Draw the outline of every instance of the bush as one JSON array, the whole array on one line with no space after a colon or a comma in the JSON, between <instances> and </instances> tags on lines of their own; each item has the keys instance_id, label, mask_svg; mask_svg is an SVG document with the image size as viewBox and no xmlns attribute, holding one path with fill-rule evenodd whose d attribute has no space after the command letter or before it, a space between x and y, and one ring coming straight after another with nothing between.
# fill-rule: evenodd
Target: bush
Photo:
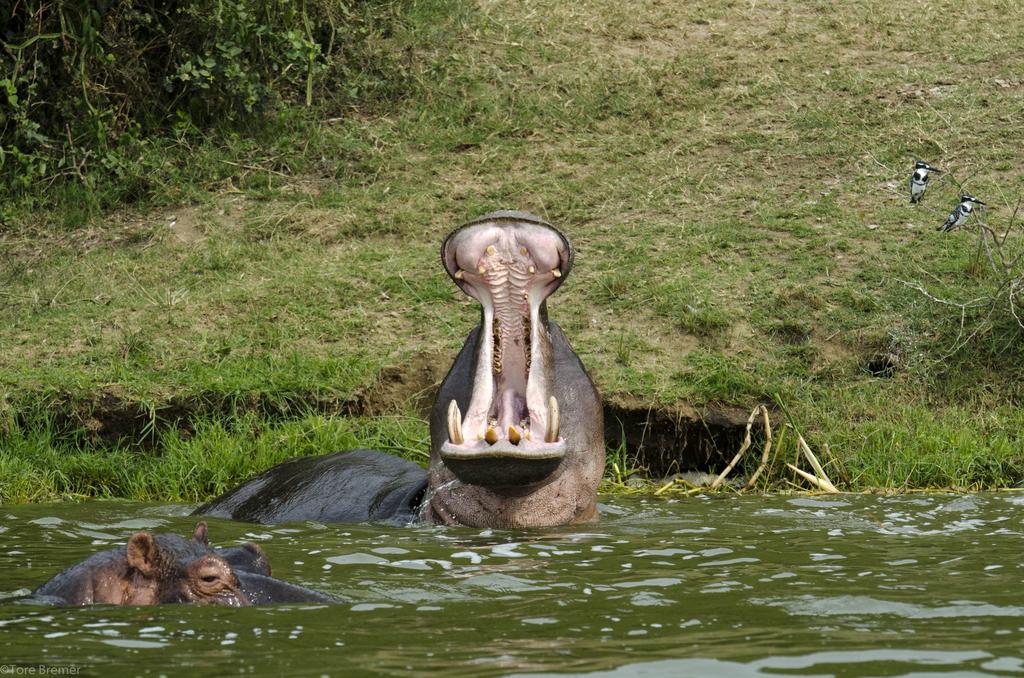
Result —
<instances>
[{"instance_id":1,"label":"bush","mask_svg":"<svg viewBox=\"0 0 1024 678\"><path fill-rule=\"evenodd\" d=\"M170 133L180 138L215 125L237 127L266 115L284 103L320 104L336 108L353 97L366 96L367 76L401 77L400 59L385 64L373 45L389 32L399 14L395 1L295 0L24 0L0 11L0 176L9 191L26 192L44 180L51 182L65 177L88 184L98 175L118 177L154 133Z\"/></svg>"}]
</instances>

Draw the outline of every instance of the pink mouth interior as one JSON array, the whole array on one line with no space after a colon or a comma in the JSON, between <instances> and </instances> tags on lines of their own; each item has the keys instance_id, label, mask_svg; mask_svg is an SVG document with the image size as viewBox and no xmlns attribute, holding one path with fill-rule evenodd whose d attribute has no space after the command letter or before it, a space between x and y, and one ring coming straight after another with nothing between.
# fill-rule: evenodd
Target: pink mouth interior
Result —
<instances>
[{"instance_id":1,"label":"pink mouth interior","mask_svg":"<svg viewBox=\"0 0 1024 678\"><path fill-rule=\"evenodd\" d=\"M551 388L540 360L534 360L536 348L549 342L539 316L542 303L558 286L569 256L567 244L560 234L545 226L520 222L509 225L486 223L468 227L456 233L446 244L444 253L445 265L466 293L480 301L484 316L472 397L461 421L464 443L447 442L446 451L452 454L470 456L503 450L517 456L541 456L559 446L559 440L544 442L549 416L549 395Z\"/></svg>"}]
</instances>

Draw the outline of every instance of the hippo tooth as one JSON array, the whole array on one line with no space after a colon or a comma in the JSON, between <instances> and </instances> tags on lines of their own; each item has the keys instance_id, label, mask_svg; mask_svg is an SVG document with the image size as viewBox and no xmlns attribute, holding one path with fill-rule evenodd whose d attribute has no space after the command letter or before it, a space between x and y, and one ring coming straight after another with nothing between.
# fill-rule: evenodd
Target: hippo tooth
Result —
<instances>
[{"instance_id":1,"label":"hippo tooth","mask_svg":"<svg viewBox=\"0 0 1024 678\"><path fill-rule=\"evenodd\" d=\"M486 269L483 265L479 265L477 270L480 275L484 275L486 273Z\"/></svg>"},{"instance_id":2,"label":"hippo tooth","mask_svg":"<svg viewBox=\"0 0 1024 678\"><path fill-rule=\"evenodd\" d=\"M514 445L518 445L521 440L521 436L514 426L510 425L508 428L508 441Z\"/></svg>"},{"instance_id":3,"label":"hippo tooth","mask_svg":"<svg viewBox=\"0 0 1024 678\"><path fill-rule=\"evenodd\" d=\"M489 426L485 434L485 440L491 445L495 444L498 440L498 435L496 430L493 426Z\"/></svg>"},{"instance_id":4,"label":"hippo tooth","mask_svg":"<svg viewBox=\"0 0 1024 678\"><path fill-rule=\"evenodd\" d=\"M526 247L520 247L520 254L524 256L527 255L528 251Z\"/></svg>"},{"instance_id":5,"label":"hippo tooth","mask_svg":"<svg viewBox=\"0 0 1024 678\"><path fill-rule=\"evenodd\" d=\"M448 410L448 420L447 420L449 439L453 444L463 444L464 440L461 421L462 417L461 413L456 401L453 399L450 404Z\"/></svg>"},{"instance_id":6,"label":"hippo tooth","mask_svg":"<svg viewBox=\"0 0 1024 678\"><path fill-rule=\"evenodd\" d=\"M534 274L536 271L535 267L531 265L531 266L528 267L528 273L530 274Z\"/></svg>"},{"instance_id":7,"label":"hippo tooth","mask_svg":"<svg viewBox=\"0 0 1024 678\"><path fill-rule=\"evenodd\" d=\"M490 256L494 256L496 253L496 249L493 245L489 245L486 249L487 254Z\"/></svg>"},{"instance_id":8,"label":"hippo tooth","mask_svg":"<svg viewBox=\"0 0 1024 678\"><path fill-rule=\"evenodd\" d=\"M556 278L560 278L562 275L561 271L557 268L551 270L552 275Z\"/></svg>"},{"instance_id":9,"label":"hippo tooth","mask_svg":"<svg viewBox=\"0 0 1024 678\"><path fill-rule=\"evenodd\" d=\"M560 431L560 416L558 403L554 396L549 396L549 408L547 424L545 435L545 442L552 443L557 442Z\"/></svg>"},{"instance_id":10,"label":"hippo tooth","mask_svg":"<svg viewBox=\"0 0 1024 678\"><path fill-rule=\"evenodd\" d=\"M454 274L454 278L458 280L462 280L464 277L464 271L460 269Z\"/></svg>"}]
</instances>

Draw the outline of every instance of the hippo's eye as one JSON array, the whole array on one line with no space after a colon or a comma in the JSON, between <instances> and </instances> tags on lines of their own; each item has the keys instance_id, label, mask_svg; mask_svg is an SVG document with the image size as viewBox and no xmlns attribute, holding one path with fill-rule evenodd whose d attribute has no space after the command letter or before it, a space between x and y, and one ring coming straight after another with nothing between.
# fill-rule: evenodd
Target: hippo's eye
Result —
<instances>
[{"instance_id":1,"label":"hippo's eye","mask_svg":"<svg viewBox=\"0 0 1024 678\"><path fill-rule=\"evenodd\" d=\"M219 576L214 574L206 575L201 577L202 581L206 583L214 583L219 580Z\"/></svg>"}]
</instances>

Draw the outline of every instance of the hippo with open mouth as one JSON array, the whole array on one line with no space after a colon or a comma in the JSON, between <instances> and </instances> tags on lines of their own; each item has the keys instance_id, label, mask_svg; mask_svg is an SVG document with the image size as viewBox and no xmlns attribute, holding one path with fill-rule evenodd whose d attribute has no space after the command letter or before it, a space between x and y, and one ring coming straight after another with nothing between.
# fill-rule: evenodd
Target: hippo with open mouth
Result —
<instances>
[{"instance_id":1,"label":"hippo with open mouth","mask_svg":"<svg viewBox=\"0 0 1024 678\"><path fill-rule=\"evenodd\" d=\"M309 520L325 522L357 522L382 519L507 528L554 526L596 519L596 491L604 470L603 415L598 391L559 327L548 319L546 300L566 279L573 263L573 249L565 236L539 217L516 211L498 211L469 222L448 235L441 247L442 265L458 287L481 303L481 322L470 334L440 388L430 418L431 450L429 469L381 452L362 450L288 460L199 508L196 513L263 523Z\"/></svg>"},{"instance_id":2,"label":"hippo with open mouth","mask_svg":"<svg viewBox=\"0 0 1024 678\"><path fill-rule=\"evenodd\" d=\"M333 603L341 601L325 594L273 578L269 561L260 547L251 543L236 547L217 549L209 547L206 523L199 522L189 540L173 534L135 533L125 546L97 553L56 575L33 592L28 602L61 605L109 604L114 605L149 605L173 603L222 605L235 607L279 603Z\"/></svg>"}]
</instances>

